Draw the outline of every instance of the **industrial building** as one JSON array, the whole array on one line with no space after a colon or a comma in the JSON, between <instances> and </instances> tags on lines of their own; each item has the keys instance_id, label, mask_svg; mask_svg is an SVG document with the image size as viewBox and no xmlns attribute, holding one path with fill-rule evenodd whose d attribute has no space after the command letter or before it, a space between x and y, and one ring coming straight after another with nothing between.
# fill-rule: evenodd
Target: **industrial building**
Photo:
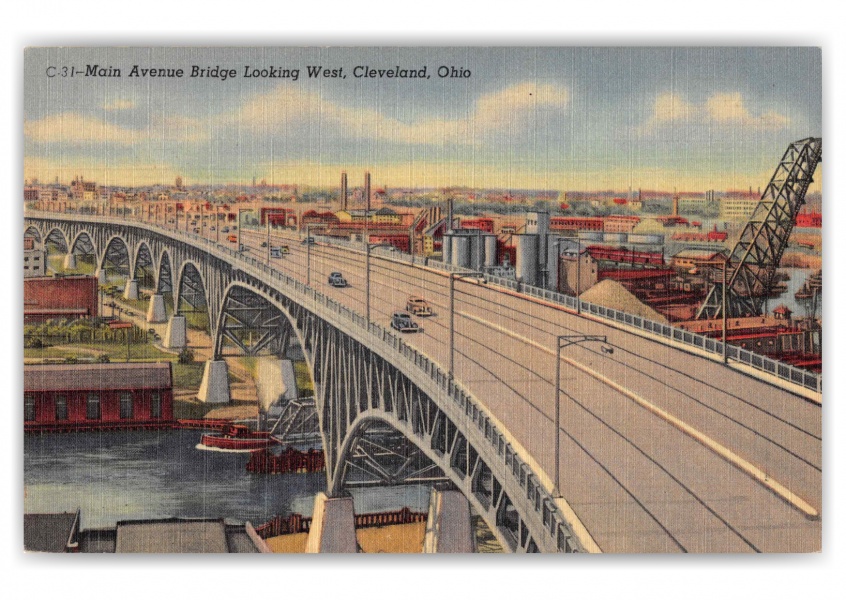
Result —
<instances>
[{"instance_id":1,"label":"industrial building","mask_svg":"<svg viewBox=\"0 0 846 600\"><path fill-rule=\"evenodd\" d=\"M171 362L158 363L98 363L92 364L24 365L24 424L26 432L41 432L170 427L174 419Z\"/></svg>"},{"instance_id":2,"label":"industrial building","mask_svg":"<svg viewBox=\"0 0 846 600\"><path fill-rule=\"evenodd\" d=\"M47 254L41 245L36 243L34 238L26 236L24 239L24 259L23 263L24 273L24 278L41 277L46 276L47 266Z\"/></svg>"},{"instance_id":3,"label":"industrial building","mask_svg":"<svg viewBox=\"0 0 846 600\"><path fill-rule=\"evenodd\" d=\"M43 322L52 319L68 319L91 318L98 316L98 281L96 277L88 276L32 277L24 279L24 324Z\"/></svg>"}]
</instances>

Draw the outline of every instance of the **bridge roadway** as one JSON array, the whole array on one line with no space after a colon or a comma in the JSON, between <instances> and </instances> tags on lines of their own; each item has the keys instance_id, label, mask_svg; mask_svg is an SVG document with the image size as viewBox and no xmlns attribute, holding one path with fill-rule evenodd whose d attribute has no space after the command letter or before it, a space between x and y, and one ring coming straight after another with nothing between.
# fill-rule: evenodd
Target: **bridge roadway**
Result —
<instances>
[{"instance_id":1,"label":"bridge roadway","mask_svg":"<svg viewBox=\"0 0 846 600\"><path fill-rule=\"evenodd\" d=\"M607 335L614 354L605 354L595 345L575 345L562 350L560 490L603 552L784 552L817 551L821 549L821 520L807 515L821 512L821 407L817 404L714 362L525 297L471 281L456 281L455 376L502 422L550 477L554 466L555 336L567 334ZM432 305L435 316L417 319L425 332L405 335L405 341L441 364L448 364L449 278L441 272L371 256L371 319L387 326L393 311L403 309L408 294L422 295ZM311 248L311 285L363 314L365 306L365 260L362 252L319 244ZM291 275L305 280L307 249L294 237L285 238L292 253L271 262ZM242 231L242 241L254 257L266 257L265 234ZM352 285L335 289L327 284L328 273L340 270Z\"/></svg>"},{"instance_id":2,"label":"bridge roadway","mask_svg":"<svg viewBox=\"0 0 846 600\"><path fill-rule=\"evenodd\" d=\"M566 334L606 335L615 353L603 354L596 345L574 345L562 350L560 491L603 552L783 552L818 551L821 544L821 494L821 407L798 396L710 360L516 293L471 281L456 281L455 376L498 419L552 481L555 461L555 336ZM386 326L393 311L403 309L408 294L423 295L437 314L420 320L425 332L403 335L406 342L444 366L448 364L448 276L441 272L373 256L371 263L371 317ZM319 244L312 247L311 285L363 315L365 279L363 252ZM292 253L271 261L275 267L305 282L307 247L291 234L277 238L287 242ZM264 232L241 232L251 256L265 260ZM331 271L341 271L352 286L334 289L325 282ZM215 232L204 231L213 240Z\"/></svg>"}]
</instances>

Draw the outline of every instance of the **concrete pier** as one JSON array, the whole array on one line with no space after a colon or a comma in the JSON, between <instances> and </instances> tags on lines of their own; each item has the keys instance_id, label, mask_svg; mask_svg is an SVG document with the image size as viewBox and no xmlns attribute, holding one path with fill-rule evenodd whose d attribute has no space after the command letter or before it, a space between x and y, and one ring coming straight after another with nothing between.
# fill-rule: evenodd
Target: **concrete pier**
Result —
<instances>
[{"instance_id":1,"label":"concrete pier","mask_svg":"<svg viewBox=\"0 0 846 600\"><path fill-rule=\"evenodd\" d=\"M423 553L471 553L476 552L469 503L462 493L456 490L438 490L433 488L430 498L428 521L423 546Z\"/></svg>"},{"instance_id":2,"label":"concrete pier","mask_svg":"<svg viewBox=\"0 0 846 600\"><path fill-rule=\"evenodd\" d=\"M138 281L135 279L127 279L123 295L123 298L129 300L139 300L138 287Z\"/></svg>"},{"instance_id":3,"label":"concrete pier","mask_svg":"<svg viewBox=\"0 0 846 600\"><path fill-rule=\"evenodd\" d=\"M165 308L164 299L161 294L153 294L150 298L146 319L148 323L163 323L167 321L167 317Z\"/></svg>"},{"instance_id":4,"label":"concrete pier","mask_svg":"<svg viewBox=\"0 0 846 600\"><path fill-rule=\"evenodd\" d=\"M69 270L73 270L77 268L77 263L75 255L71 253L65 255L63 264L63 268Z\"/></svg>"},{"instance_id":5,"label":"concrete pier","mask_svg":"<svg viewBox=\"0 0 846 600\"><path fill-rule=\"evenodd\" d=\"M230 388L228 372L228 366L224 360L208 360L205 365L202 381L198 393L197 398L202 402L213 404L228 404L230 401Z\"/></svg>"},{"instance_id":6,"label":"concrete pier","mask_svg":"<svg viewBox=\"0 0 846 600\"><path fill-rule=\"evenodd\" d=\"M358 549L355 527L354 505L352 497L329 498L325 493L321 492L316 495L310 530L306 544L306 553L356 553Z\"/></svg>"},{"instance_id":7,"label":"concrete pier","mask_svg":"<svg viewBox=\"0 0 846 600\"><path fill-rule=\"evenodd\" d=\"M95 275L97 278L99 284L103 285L107 283L107 275L105 269L99 268L95 270Z\"/></svg>"},{"instance_id":8,"label":"concrete pier","mask_svg":"<svg viewBox=\"0 0 846 600\"><path fill-rule=\"evenodd\" d=\"M175 315L169 318L163 344L165 348L174 349L184 348L187 344L186 327L186 320L184 316L180 315Z\"/></svg>"}]
</instances>

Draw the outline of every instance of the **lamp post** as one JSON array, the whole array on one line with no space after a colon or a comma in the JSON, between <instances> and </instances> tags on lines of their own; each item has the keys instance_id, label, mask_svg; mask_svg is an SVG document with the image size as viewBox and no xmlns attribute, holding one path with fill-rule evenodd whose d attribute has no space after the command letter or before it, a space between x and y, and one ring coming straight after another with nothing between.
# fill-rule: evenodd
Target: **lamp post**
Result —
<instances>
[{"instance_id":1,"label":"lamp post","mask_svg":"<svg viewBox=\"0 0 846 600\"><path fill-rule=\"evenodd\" d=\"M554 454L555 458L554 473L554 486L553 497L561 497L560 488L560 408L561 350L569 346L586 342L598 342L604 345L601 348L603 353L612 354L614 349L607 345L607 337L595 335L559 335L556 339L556 367L555 390L555 445Z\"/></svg>"},{"instance_id":2,"label":"lamp post","mask_svg":"<svg viewBox=\"0 0 846 600\"><path fill-rule=\"evenodd\" d=\"M307 280L306 285L310 287L310 275L311 253L312 238L311 237L311 230L312 224L306 224L306 238L305 238L307 249Z\"/></svg>"},{"instance_id":3,"label":"lamp post","mask_svg":"<svg viewBox=\"0 0 846 600\"><path fill-rule=\"evenodd\" d=\"M237 251L241 253L241 236L242 226L241 215L243 211L248 211L252 209L238 208L238 212L237 223L236 227L238 232L237 237Z\"/></svg>"},{"instance_id":4,"label":"lamp post","mask_svg":"<svg viewBox=\"0 0 846 600\"><path fill-rule=\"evenodd\" d=\"M366 316L368 327L371 321L370 310L370 262L371 250L377 248L382 247L395 248L391 245L383 242L374 244L367 242L366 247Z\"/></svg>"},{"instance_id":5,"label":"lamp post","mask_svg":"<svg viewBox=\"0 0 846 600\"><path fill-rule=\"evenodd\" d=\"M483 283L485 282L484 277L484 273L476 271L468 271L466 272L451 272L449 276L449 291L450 311L449 334L449 365L448 376L451 381L454 377L454 351L455 347L454 340L454 316L455 312L454 308L455 296L455 280L473 277L481 278Z\"/></svg>"},{"instance_id":6,"label":"lamp post","mask_svg":"<svg viewBox=\"0 0 846 600\"><path fill-rule=\"evenodd\" d=\"M722 260L710 261L704 262L699 264L717 265L722 267L721 301L722 329L722 358L724 363L727 363L727 273L729 262L729 257L722 254Z\"/></svg>"}]
</instances>

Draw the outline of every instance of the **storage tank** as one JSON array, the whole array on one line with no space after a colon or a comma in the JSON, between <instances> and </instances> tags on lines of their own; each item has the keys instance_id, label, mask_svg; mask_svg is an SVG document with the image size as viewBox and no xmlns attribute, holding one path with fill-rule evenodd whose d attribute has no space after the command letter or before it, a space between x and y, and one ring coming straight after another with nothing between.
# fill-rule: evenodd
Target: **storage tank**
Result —
<instances>
[{"instance_id":1,"label":"storage tank","mask_svg":"<svg viewBox=\"0 0 846 600\"><path fill-rule=\"evenodd\" d=\"M538 236L533 234L515 234L512 238L515 248L516 259L515 270L516 277L525 283L531 285L537 285L538 267Z\"/></svg>"},{"instance_id":2,"label":"storage tank","mask_svg":"<svg viewBox=\"0 0 846 600\"><path fill-rule=\"evenodd\" d=\"M452 264L452 239L453 235L450 233L444 233L442 241L442 262L446 264Z\"/></svg>"},{"instance_id":3,"label":"storage tank","mask_svg":"<svg viewBox=\"0 0 846 600\"><path fill-rule=\"evenodd\" d=\"M474 270L477 271L481 270L483 258L480 254L482 251L483 247L481 235L478 232L466 233L469 244L469 254L470 262L469 267Z\"/></svg>"},{"instance_id":4,"label":"storage tank","mask_svg":"<svg viewBox=\"0 0 846 600\"><path fill-rule=\"evenodd\" d=\"M484 265L487 267L496 266L497 262L497 236L489 233L483 236L484 242Z\"/></svg>"},{"instance_id":5,"label":"storage tank","mask_svg":"<svg viewBox=\"0 0 846 600\"><path fill-rule=\"evenodd\" d=\"M452 239L452 264L460 267L469 268L471 263L470 244L470 240L467 235L455 234Z\"/></svg>"}]
</instances>

